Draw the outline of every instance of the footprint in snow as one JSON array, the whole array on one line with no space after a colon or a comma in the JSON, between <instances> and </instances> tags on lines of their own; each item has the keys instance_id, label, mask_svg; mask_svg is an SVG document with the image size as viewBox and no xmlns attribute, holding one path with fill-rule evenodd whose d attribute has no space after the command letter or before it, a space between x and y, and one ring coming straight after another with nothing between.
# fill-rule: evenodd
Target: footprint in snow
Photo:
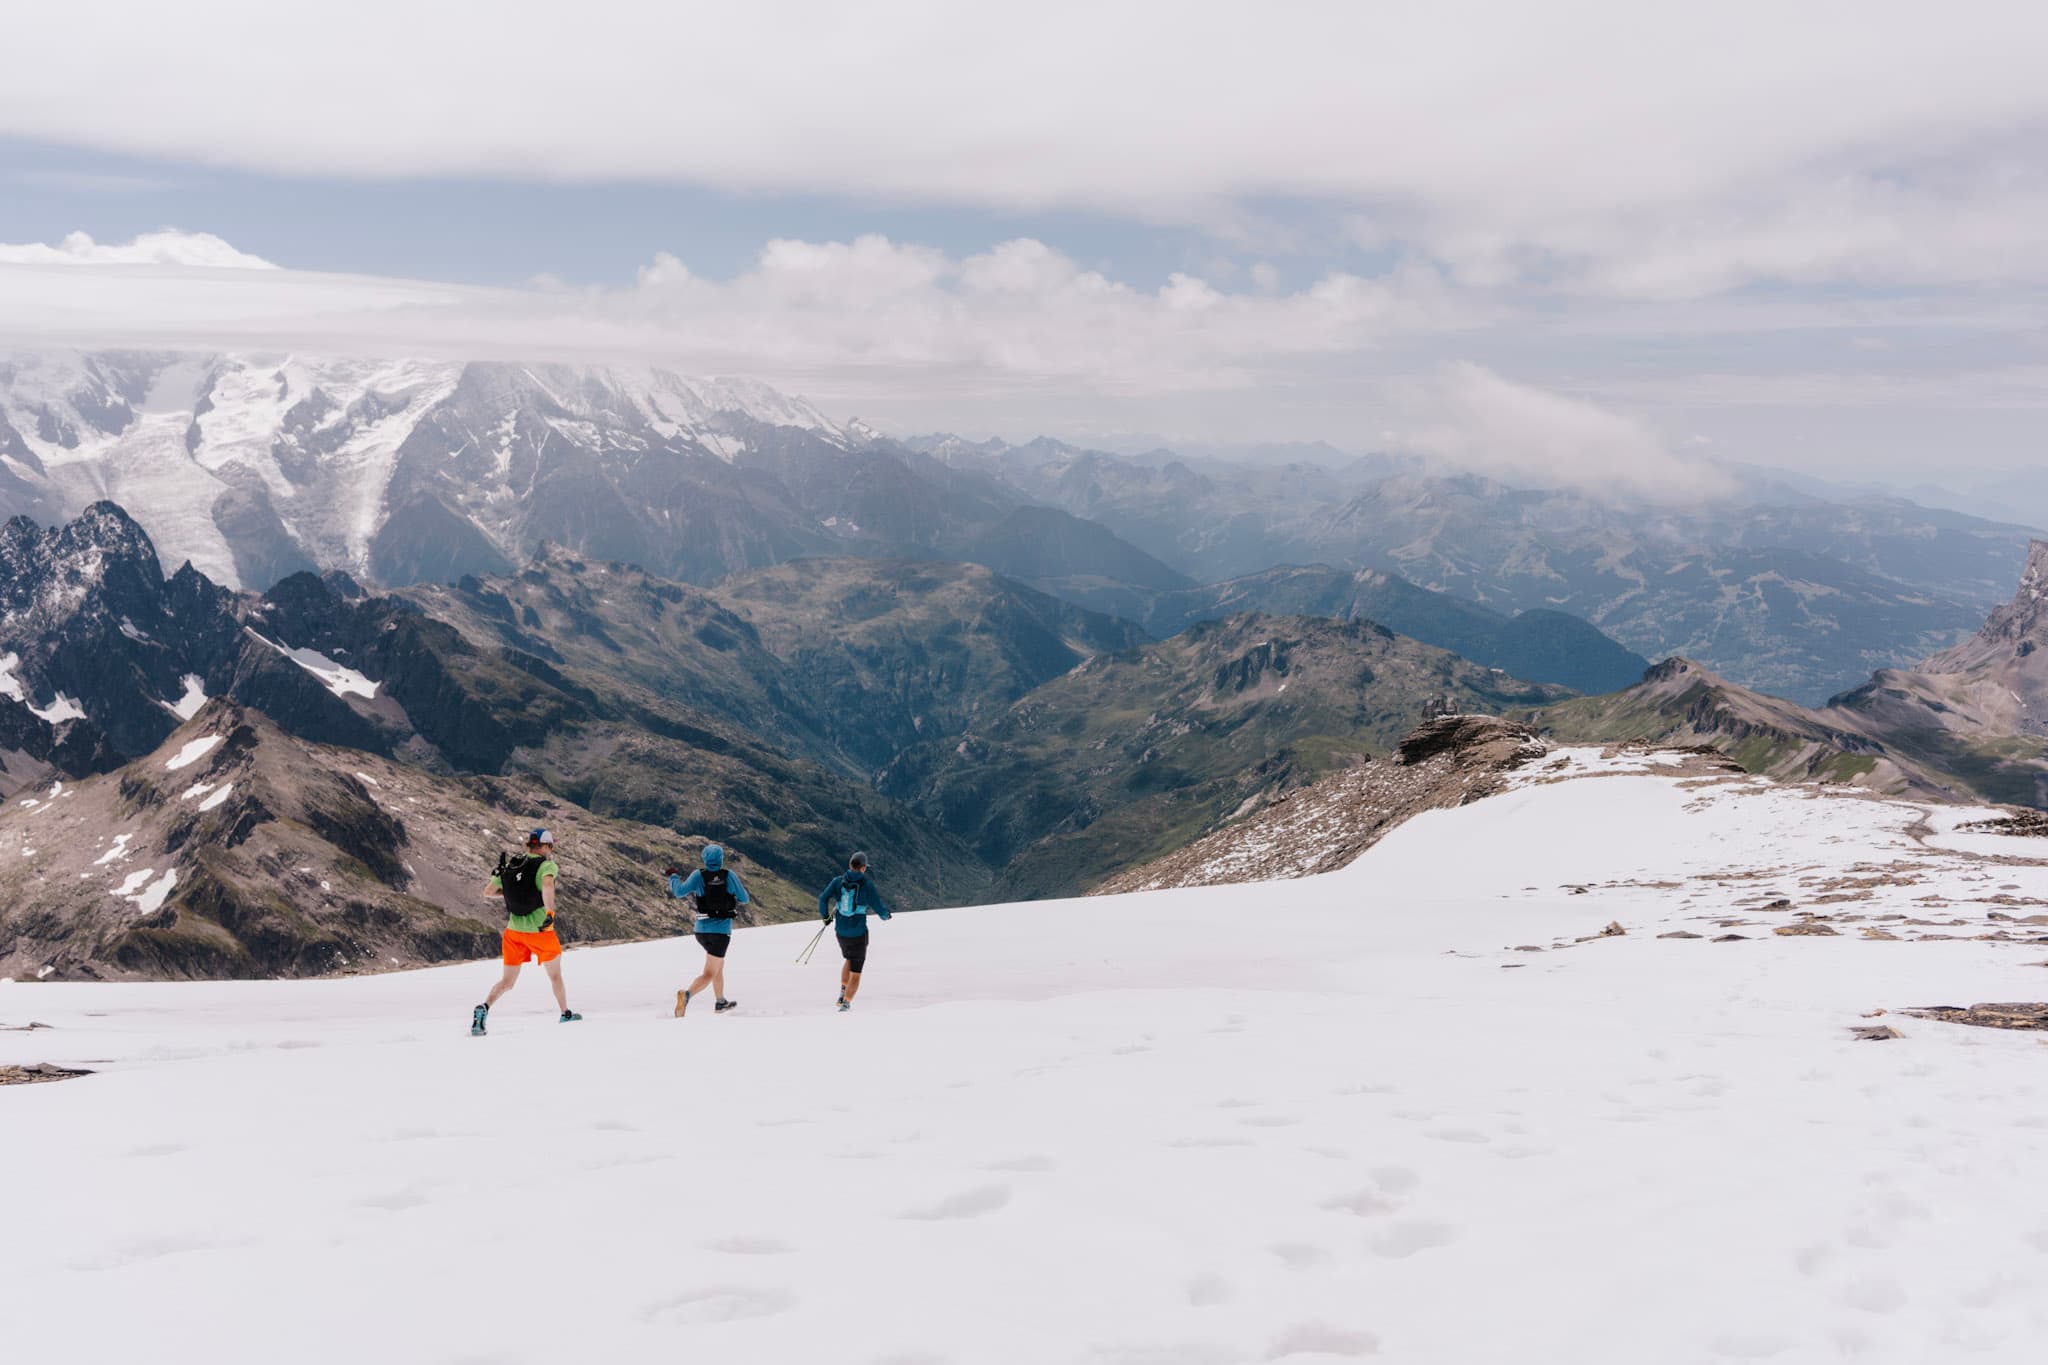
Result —
<instances>
[{"instance_id":1,"label":"footprint in snow","mask_svg":"<svg viewBox=\"0 0 2048 1365\"><path fill-rule=\"evenodd\" d=\"M1319 1322L1296 1324L1290 1328L1276 1341L1266 1357L1270 1361L1278 1361L1297 1356L1328 1356L1361 1357L1377 1354L1379 1341L1371 1332Z\"/></svg>"},{"instance_id":2,"label":"footprint in snow","mask_svg":"<svg viewBox=\"0 0 2048 1365\"><path fill-rule=\"evenodd\" d=\"M1301 1122L1298 1118L1285 1115L1254 1115L1237 1120L1241 1126L1264 1128L1275 1128L1295 1126Z\"/></svg>"},{"instance_id":3,"label":"footprint in snow","mask_svg":"<svg viewBox=\"0 0 2048 1365\"><path fill-rule=\"evenodd\" d=\"M640 1131L637 1127L622 1120L608 1118L595 1121L590 1126L594 1131L615 1132L635 1132Z\"/></svg>"},{"instance_id":4,"label":"footprint in snow","mask_svg":"<svg viewBox=\"0 0 2048 1365\"><path fill-rule=\"evenodd\" d=\"M1456 1240L1456 1231L1450 1224L1432 1220L1412 1220L1394 1224L1370 1238L1369 1245L1375 1254L1391 1259L1404 1259L1424 1251L1449 1245Z\"/></svg>"},{"instance_id":5,"label":"footprint in snow","mask_svg":"<svg viewBox=\"0 0 2048 1365\"><path fill-rule=\"evenodd\" d=\"M1043 1173L1056 1169L1057 1163L1049 1156L1034 1154L990 1162L986 1164L984 1170L1026 1173Z\"/></svg>"},{"instance_id":6,"label":"footprint in snow","mask_svg":"<svg viewBox=\"0 0 2048 1365\"><path fill-rule=\"evenodd\" d=\"M1372 1169L1369 1173L1374 1183L1384 1192L1390 1194L1401 1194L1411 1192L1419 1187L1422 1182L1421 1174L1413 1168L1397 1165L1382 1165Z\"/></svg>"},{"instance_id":7,"label":"footprint in snow","mask_svg":"<svg viewBox=\"0 0 2048 1365\"><path fill-rule=\"evenodd\" d=\"M426 1196L416 1189L406 1188L363 1197L354 1202L359 1207L380 1209L391 1212L399 1212L423 1206L430 1202Z\"/></svg>"},{"instance_id":8,"label":"footprint in snow","mask_svg":"<svg viewBox=\"0 0 2048 1365\"><path fill-rule=\"evenodd\" d=\"M1010 1202L1011 1190L1007 1185L991 1184L971 1188L931 1204L905 1210L898 1217L920 1220L956 1220L977 1218L1005 1207Z\"/></svg>"},{"instance_id":9,"label":"footprint in snow","mask_svg":"<svg viewBox=\"0 0 2048 1365\"><path fill-rule=\"evenodd\" d=\"M1187 1282L1186 1291L1190 1305L1196 1307L1208 1307L1228 1302L1234 1295L1233 1287L1228 1280L1218 1274L1206 1273L1195 1276Z\"/></svg>"},{"instance_id":10,"label":"footprint in snow","mask_svg":"<svg viewBox=\"0 0 2048 1365\"><path fill-rule=\"evenodd\" d=\"M1466 1144L1484 1144L1493 1141L1491 1135L1479 1130L1461 1127L1442 1127L1425 1131L1423 1135L1436 1140Z\"/></svg>"},{"instance_id":11,"label":"footprint in snow","mask_svg":"<svg viewBox=\"0 0 2048 1365\"><path fill-rule=\"evenodd\" d=\"M189 1150L189 1144L175 1141L167 1141L139 1146L118 1154L125 1157L150 1158L174 1155Z\"/></svg>"},{"instance_id":12,"label":"footprint in snow","mask_svg":"<svg viewBox=\"0 0 2048 1365\"><path fill-rule=\"evenodd\" d=\"M1285 1242L1274 1244L1268 1249L1291 1270L1308 1271L1329 1264L1333 1259L1332 1253L1323 1247L1307 1243Z\"/></svg>"},{"instance_id":13,"label":"footprint in snow","mask_svg":"<svg viewBox=\"0 0 2048 1365\"><path fill-rule=\"evenodd\" d=\"M1910 1297L1902 1284L1892 1277L1881 1273L1866 1273L1858 1275L1838 1288L1835 1295L1837 1301L1849 1307L1873 1314L1891 1314L1906 1306Z\"/></svg>"},{"instance_id":14,"label":"footprint in snow","mask_svg":"<svg viewBox=\"0 0 2048 1365\"><path fill-rule=\"evenodd\" d=\"M1347 1213L1362 1217L1375 1217L1384 1216L1398 1211L1399 1203L1379 1189L1362 1189L1330 1197L1321 1202L1320 1207L1326 1211Z\"/></svg>"},{"instance_id":15,"label":"footprint in snow","mask_svg":"<svg viewBox=\"0 0 2048 1365\"><path fill-rule=\"evenodd\" d=\"M695 1289L656 1300L641 1308L641 1316L647 1321L657 1323L708 1324L776 1315L791 1310L798 1302L796 1295L781 1289L739 1286L724 1286Z\"/></svg>"}]
</instances>

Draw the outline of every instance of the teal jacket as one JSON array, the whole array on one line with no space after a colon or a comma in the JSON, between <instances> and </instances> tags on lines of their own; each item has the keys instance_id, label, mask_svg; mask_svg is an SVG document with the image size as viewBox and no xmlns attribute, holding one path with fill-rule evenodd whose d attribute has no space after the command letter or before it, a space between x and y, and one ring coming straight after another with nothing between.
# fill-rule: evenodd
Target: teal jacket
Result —
<instances>
[{"instance_id":1,"label":"teal jacket","mask_svg":"<svg viewBox=\"0 0 2048 1365\"><path fill-rule=\"evenodd\" d=\"M834 921L836 934L844 939L867 935L866 914L870 909L886 921L892 914L883 902L871 879L865 873L850 870L834 878L819 895L818 908L821 921ZM843 891L852 891L851 901L843 912L840 904Z\"/></svg>"}]
</instances>

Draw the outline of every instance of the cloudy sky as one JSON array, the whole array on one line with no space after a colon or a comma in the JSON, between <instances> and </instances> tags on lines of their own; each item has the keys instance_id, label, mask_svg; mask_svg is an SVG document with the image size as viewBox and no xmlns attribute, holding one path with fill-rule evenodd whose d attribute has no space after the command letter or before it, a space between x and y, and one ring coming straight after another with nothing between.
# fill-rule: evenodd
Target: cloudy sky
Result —
<instances>
[{"instance_id":1,"label":"cloudy sky","mask_svg":"<svg viewBox=\"0 0 2048 1365\"><path fill-rule=\"evenodd\" d=\"M760 377L894 429L1082 437L1155 432L1180 440L1326 440L1346 449L1411 448L1480 469L1685 494L1713 486L1717 460L1895 482L1985 486L2048 463L2048 10L2039 3L1462 3L773 3L386 3L323 6L196 0L174 6L73 0L11 15L0 101L0 342L237 346L648 363Z\"/></svg>"}]
</instances>

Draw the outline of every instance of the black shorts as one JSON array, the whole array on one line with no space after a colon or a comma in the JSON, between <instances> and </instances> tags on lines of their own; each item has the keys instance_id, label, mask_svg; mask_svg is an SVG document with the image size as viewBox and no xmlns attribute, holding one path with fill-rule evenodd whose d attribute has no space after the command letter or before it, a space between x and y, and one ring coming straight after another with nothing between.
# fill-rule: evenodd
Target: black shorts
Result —
<instances>
[{"instance_id":1,"label":"black shorts","mask_svg":"<svg viewBox=\"0 0 2048 1365\"><path fill-rule=\"evenodd\" d=\"M863 970L870 937L864 933L855 937L836 936L842 956L852 971L857 974Z\"/></svg>"},{"instance_id":2,"label":"black shorts","mask_svg":"<svg viewBox=\"0 0 2048 1365\"><path fill-rule=\"evenodd\" d=\"M722 959L726 956L732 936L724 933L716 934L699 932L694 935L697 942L710 957Z\"/></svg>"}]
</instances>

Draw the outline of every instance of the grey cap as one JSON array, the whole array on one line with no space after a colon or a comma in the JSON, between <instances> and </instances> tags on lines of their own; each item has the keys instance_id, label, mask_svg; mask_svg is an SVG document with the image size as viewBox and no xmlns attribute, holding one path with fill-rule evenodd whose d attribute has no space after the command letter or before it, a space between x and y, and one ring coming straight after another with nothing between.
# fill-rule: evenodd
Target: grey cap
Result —
<instances>
[{"instance_id":1,"label":"grey cap","mask_svg":"<svg viewBox=\"0 0 2048 1365\"><path fill-rule=\"evenodd\" d=\"M867 855L863 852L854 852L849 859L849 868L864 868L868 863Z\"/></svg>"}]
</instances>

